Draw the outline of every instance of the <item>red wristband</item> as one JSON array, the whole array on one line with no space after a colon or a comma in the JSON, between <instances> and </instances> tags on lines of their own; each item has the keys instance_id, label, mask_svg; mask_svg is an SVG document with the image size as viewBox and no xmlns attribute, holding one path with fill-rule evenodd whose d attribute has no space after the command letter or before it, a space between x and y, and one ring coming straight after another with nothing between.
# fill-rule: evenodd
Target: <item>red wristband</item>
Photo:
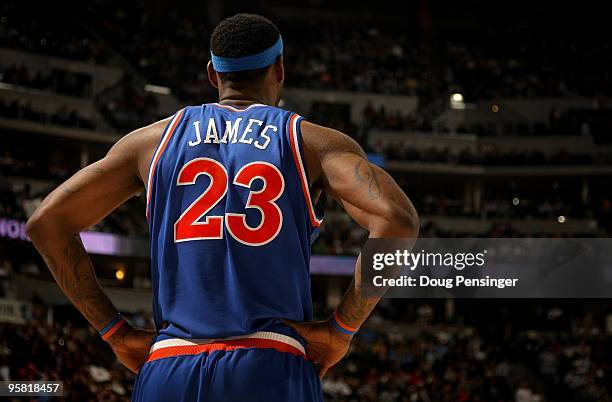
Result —
<instances>
[{"instance_id":1,"label":"red wristband","mask_svg":"<svg viewBox=\"0 0 612 402\"><path fill-rule=\"evenodd\" d=\"M126 321L122 316L118 314L116 318L111 321L101 332L100 330L100 334L103 340L106 341L121 327L126 323Z\"/></svg>"},{"instance_id":2,"label":"red wristband","mask_svg":"<svg viewBox=\"0 0 612 402\"><path fill-rule=\"evenodd\" d=\"M332 322L337 330L347 335L353 336L358 330L358 328L354 328L347 325L340 320L336 312L335 312L332 317Z\"/></svg>"}]
</instances>

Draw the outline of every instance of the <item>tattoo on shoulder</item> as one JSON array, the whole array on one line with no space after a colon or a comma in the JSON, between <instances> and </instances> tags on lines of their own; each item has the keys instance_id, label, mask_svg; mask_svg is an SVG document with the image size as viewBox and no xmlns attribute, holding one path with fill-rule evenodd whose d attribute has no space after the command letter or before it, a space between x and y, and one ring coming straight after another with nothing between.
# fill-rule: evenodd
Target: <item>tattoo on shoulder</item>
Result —
<instances>
[{"instance_id":1,"label":"tattoo on shoulder","mask_svg":"<svg viewBox=\"0 0 612 402\"><path fill-rule=\"evenodd\" d=\"M375 200L380 198L381 190L380 182L377 174L373 168L366 162L360 159L355 165L354 169L356 178L361 182L367 183L368 189L368 196L370 200Z\"/></svg>"}]
</instances>

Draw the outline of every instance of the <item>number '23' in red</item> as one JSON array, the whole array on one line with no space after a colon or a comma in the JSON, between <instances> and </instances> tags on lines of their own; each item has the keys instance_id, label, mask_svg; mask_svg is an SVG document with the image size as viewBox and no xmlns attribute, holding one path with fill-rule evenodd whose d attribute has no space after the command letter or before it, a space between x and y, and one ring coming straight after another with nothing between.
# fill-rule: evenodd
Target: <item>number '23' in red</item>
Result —
<instances>
[{"instance_id":1,"label":"number '23' in red","mask_svg":"<svg viewBox=\"0 0 612 402\"><path fill-rule=\"evenodd\" d=\"M250 227L246 221L246 214L226 212L224 216L208 216L202 221L200 220L218 204L226 194L228 189L228 174L224 167L218 161L208 158L196 158L183 166L178 176L177 185L194 185L199 175L204 174L210 177L210 183L208 187L181 215L174 225L175 242L214 239L222 239L224 222L232 237L241 243L252 246L259 246L267 244L274 239L281 230L283 219L281 210L275 202L282 194L285 186L284 179L278 168L267 162L259 161L250 163L242 167L236 174L233 181L233 185L249 188L256 179L262 179L263 187L258 191L250 191L245 207L258 209L261 214L261 221L257 227Z\"/></svg>"}]
</instances>

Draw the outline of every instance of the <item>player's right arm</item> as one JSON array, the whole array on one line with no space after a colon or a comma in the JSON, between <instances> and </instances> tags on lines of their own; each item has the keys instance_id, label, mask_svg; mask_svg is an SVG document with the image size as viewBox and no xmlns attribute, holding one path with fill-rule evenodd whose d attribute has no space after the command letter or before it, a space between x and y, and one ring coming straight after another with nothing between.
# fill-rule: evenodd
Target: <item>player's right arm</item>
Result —
<instances>
[{"instance_id":1,"label":"player's right arm","mask_svg":"<svg viewBox=\"0 0 612 402\"><path fill-rule=\"evenodd\" d=\"M369 238L414 238L418 237L419 221L417 213L409 199L389 174L379 167L369 162L361 147L352 139L343 133L304 121L301 126L303 146L312 189L324 191L338 201L349 215L360 225L369 231ZM307 340L309 348L309 357L318 364L321 377L332 366L344 356L350 343L351 337L337 330L331 320L336 319L347 327L359 329L381 297L366 297L362 295L360 283L361 259L358 257L353 280L336 310L336 317L323 322L307 323L295 323L291 325Z\"/></svg>"},{"instance_id":2,"label":"player's right arm","mask_svg":"<svg viewBox=\"0 0 612 402\"><path fill-rule=\"evenodd\" d=\"M46 197L28 221L26 229L35 247L39 251L59 286L67 297L97 331L102 330L117 314L117 310L103 291L96 277L93 265L81 241L79 233L98 222L127 200L144 189L149 162L167 121L165 120L135 131L119 140L102 159L82 169L58 187ZM124 325L110 336L107 340L122 363L132 370L137 371L147 355L153 333L139 330Z\"/></svg>"}]
</instances>

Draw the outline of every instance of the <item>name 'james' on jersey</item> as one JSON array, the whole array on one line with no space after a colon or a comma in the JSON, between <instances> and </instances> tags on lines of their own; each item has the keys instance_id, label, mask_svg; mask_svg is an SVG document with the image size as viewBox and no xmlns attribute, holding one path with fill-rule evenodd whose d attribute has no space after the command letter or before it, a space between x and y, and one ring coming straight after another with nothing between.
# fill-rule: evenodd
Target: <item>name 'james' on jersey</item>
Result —
<instances>
[{"instance_id":1,"label":"name 'james' on jersey","mask_svg":"<svg viewBox=\"0 0 612 402\"><path fill-rule=\"evenodd\" d=\"M279 108L257 104L241 109L216 103L189 107L181 110L172 118L152 159L147 188L147 213L150 229L154 319L162 337L199 338L217 338L246 334L265 329L278 329L281 319L304 321L312 319L309 270L311 242L316 237L321 220L311 201L301 146L300 115Z\"/></svg>"}]
</instances>

